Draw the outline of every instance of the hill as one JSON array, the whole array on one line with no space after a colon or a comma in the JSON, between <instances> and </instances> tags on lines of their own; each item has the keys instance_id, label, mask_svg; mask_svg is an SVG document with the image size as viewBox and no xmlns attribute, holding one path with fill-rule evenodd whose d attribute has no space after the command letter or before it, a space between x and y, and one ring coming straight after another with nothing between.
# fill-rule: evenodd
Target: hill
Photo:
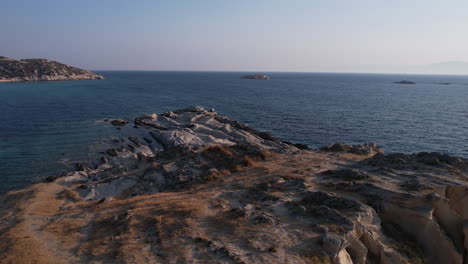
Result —
<instances>
[{"instance_id":1,"label":"hill","mask_svg":"<svg viewBox=\"0 0 468 264\"><path fill-rule=\"evenodd\" d=\"M81 69L77 68L54 61L43 59L30 59L16 60L1 56L0 57L0 82L27 81L53 81L76 80L85 80L104 79L104 77L100 75Z\"/></svg>"}]
</instances>

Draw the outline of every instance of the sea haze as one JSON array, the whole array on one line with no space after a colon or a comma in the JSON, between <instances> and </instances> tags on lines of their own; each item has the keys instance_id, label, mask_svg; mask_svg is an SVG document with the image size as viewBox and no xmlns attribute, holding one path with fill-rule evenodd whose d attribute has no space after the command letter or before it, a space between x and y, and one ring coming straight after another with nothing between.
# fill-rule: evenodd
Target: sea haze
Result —
<instances>
[{"instance_id":1,"label":"sea haze","mask_svg":"<svg viewBox=\"0 0 468 264\"><path fill-rule=\"evenodd\" d=\"M95 146L102 140L119 134L118 130L102 120L117 118L131 118L148 113L159 113L198 104L210 108L257 129L268 131L279 138L316 147L340 141L351 143L375 142L384 146L387 152L404 152L437 151L468 157L468 77L460 76L297 73L269 73L273 80L240 80L241 72L100 72L107 80L58 82L12 83L0 83L0 193L24 186L47 176L56 175L71 168L74 162L89 160ZM392 83L403 79L416 82L415 86ZM436 83L451 83L451 85L442 85Z\"/></svg>"}]
</instances>

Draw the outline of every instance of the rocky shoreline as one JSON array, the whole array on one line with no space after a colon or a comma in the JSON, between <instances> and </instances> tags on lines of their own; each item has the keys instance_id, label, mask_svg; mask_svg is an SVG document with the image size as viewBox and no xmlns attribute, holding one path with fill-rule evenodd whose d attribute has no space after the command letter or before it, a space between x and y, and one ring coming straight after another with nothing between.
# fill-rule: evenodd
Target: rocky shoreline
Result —
<instances>
[{"instance_id":1,"label":"rocky shoreline","mask_svg":"<svg viewBox=\"0 0 468 264\"><path fill-rule=\"evenodd\" d=\"M18 82L41 81L57 81L80 80L89 80L104 79L104 76L57 62L44 59L30 59L16 60L0 56L0 82Z\"/></svg>"},{"instance_id":2,"label":"rocky shoreline","mask_svg":"<svg viewBox=\"0 0 468 264\"><path fill-rule=\"evenodd\" d=\"M108 123L119 129L120 137L106 140L99 151L101 158L89 164L76 164L76 170L61 177L50 176L47 181L0 197L0 241L1 263L95 263L374 263L468 263L468 160L439 153L385 154L383 149L375 144L351 145L339 143L312 151L304 145L281 141L267 133L254 130L236 121L200 107L192 107L161 114L151 114L136 118L131 123L125 120L113 120Z\"/></svg>"}]
</instances>

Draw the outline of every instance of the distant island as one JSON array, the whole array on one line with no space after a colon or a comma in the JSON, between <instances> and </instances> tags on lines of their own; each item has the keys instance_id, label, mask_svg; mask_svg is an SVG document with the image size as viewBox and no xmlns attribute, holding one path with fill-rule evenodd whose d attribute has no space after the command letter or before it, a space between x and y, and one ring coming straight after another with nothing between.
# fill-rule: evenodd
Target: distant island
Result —
<instances>
[{"instance_id":1,"label":"distant island","mask_svg":"<svg viewBox=\"0 0 468 264\"><path fill-rule=\"evenodd\" d=\"M264 80L268 80L272 79L271 77L265 74L252 74L248 75L245 75L240 78L243 79L249 79Z\"/></svg>"},{"instance_id":2,"label":"distant island","mask_svg":"<svg viewBox=\"0 0 468 264\"><path fill-rule=\"evenodd\" d=\"M417 84L414 82L405 80L401 80L403 81L393 82L396 84Z\"/></svg>"},{"instance_id":3,"label":"distant island","mask_svg":"<svg viewBox=\"0 0 468 264\"><path fill-rule=\"evenodd\" d=\"M81 69L77 68L54 61L46 60L48 59L28 59L16 60L1 56L0 57L0 82L32 81L55 81L78 80L87 80L104 79L104 77L100 75Z\"/></svg>"}]
</instances>

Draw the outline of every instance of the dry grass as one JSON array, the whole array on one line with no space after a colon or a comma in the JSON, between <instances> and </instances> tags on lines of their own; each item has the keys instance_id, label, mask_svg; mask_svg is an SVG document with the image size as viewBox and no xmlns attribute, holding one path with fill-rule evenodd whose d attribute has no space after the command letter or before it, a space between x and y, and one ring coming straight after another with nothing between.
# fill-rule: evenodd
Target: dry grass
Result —
<instances>
[{"instance_id":1,"label":"dry grass","mask_svg":"<svg viewBox=\"0 0 468 264\"><path fill-rule=\"evenodd\" d=\"M263 161L271 158L274 154L261 150L251 149L245 146L227 146L217 145L208 147L200 154L205 160L201 165L204 169L215 168L221 171L226 170L232 173L235 172L239 172L243 168L252 166L256 161ZM223 175L224 173L220 173Z\"/></svg>"},{"instance_id":2,"label":"dry grass","mask_svg":"<svg viewBox=\"0 0 468 264\"><path fill-rule=\"evenodd\" d=\"M15 229L15 232L10 232L6 234L2 235L0 247L0 256L3 256L0 259L0 263L5 264L15 264L19 263L30 264L37 264L62 263L66 263L57 259L50 255L48 251L43 249L41 245L44 242L39 240L28 235L28 232L20 232L16 231L21 228L19 227Z\"/></svg>"},{"instance_id":3,"label":"dry grass","mask_svg":"<svg viewBox=\"0 0 468 264\"><path fill-rule=\"evenodd\" d=\"M66 189L57 194L57 199L62 200L64 200L74 202L80 201L82 200L78 193L75 191L70 189Z\"/></svg>"},{"instance_id":4,"label":"dry grass","mask_svg":"<svg viewBox=\"0 0 468 264\"><path fill-rule=\"evenodd\" d=\"M54 198L56 193L62 188L52 183L47 185L41 184L32 187L24 191L12 193L4 197L10 201L2 209L3 221L10 219L9 226L2 226L0 230L0 255L5 256L0 259L0 263L65 263L62 259L49 250L51 244L46 242L45 236L39 236L36 232L32 232L31 227L42 228L48 223L46 218L53 217L56 215L60 202ZM11 210L15 212L14 218L5 218L4 210Z\"/></svg>"},{"instance_id":5,"label":"dry grass","mask_svg":"<svg viewBox=\"0 0 468 264\"><path fill-rule=\"evenodd\" d=\"M280 157L270 160L273 156L267 153L238 146L231 147L213 146L203 150L200 156L201 167L206 169L208 181L173 192L140 195L133 197L117 197L104 203L83 201L73 189L60 186L55 183L34 186L29 190L10 194L7 199L0 200L0 257L0 263L191 263L233 263L240 262L238 255L260 263L333 263L318 241L321 234L310 225L319 224L338 234L345 231L342 226L326 222L308 213L293 215L290 207L305 206L294 197L301 191L291 184L304 178L313 183L315 172L309 170L312 164L323 163L328 154L316 154L321 156ZM413 247L405 248L406 243L395 245L397 250L409 256L409 260L419 264L421 254ZM257 223L256 218L265 214L273 221ZM277 184L272 180L282 177L287 182ZM323 166L319 170L332 169L336 163ZM158 169L160 165L154 164L154 169Z\"/></svg>"},{"instance_id":6,"label":"dry grass","mask_svg":"<svg viewBox=\"0 0 468 264\"><path fill-rule=\"evenodd\" d=\"M181 262L189 262L194 255L188 253L195 238L200 237L210 242L214 235L219 239L227 236L240 237L245 232L254 232L249 226L250 222L241 217L237 219L229 215L228 210L221 207L215 209L210 207L211 201L225 190L227 182L232 180L239 181L241 185L251 185L256 182L255 178L264 179L272 170L265 168L248 168L264 158L262 154L246 157L241 152L245 150L220 147L213 147L204 152L207 164L215 163L226 167L207 177L217 179L221 176L232 175L222 181L214 181L192 187L185 192L161 193L114 200L105 203L85 202L70 188L65 188L54 183L36 186L29 191L11 195L9 200L2 204L3 213L15 211L16 222L13 226L0 228L0 255L8 255L0 263L66 263L73 259L78 262L105 263L167 263L168 256ZM216 262L217 254L227 255L227 249L215 249L222 253L203 255L199 258ZM241 172L231 174L233 161ZM199 250L211 251L204 245Z\"/></svg>"}]
</instances>

